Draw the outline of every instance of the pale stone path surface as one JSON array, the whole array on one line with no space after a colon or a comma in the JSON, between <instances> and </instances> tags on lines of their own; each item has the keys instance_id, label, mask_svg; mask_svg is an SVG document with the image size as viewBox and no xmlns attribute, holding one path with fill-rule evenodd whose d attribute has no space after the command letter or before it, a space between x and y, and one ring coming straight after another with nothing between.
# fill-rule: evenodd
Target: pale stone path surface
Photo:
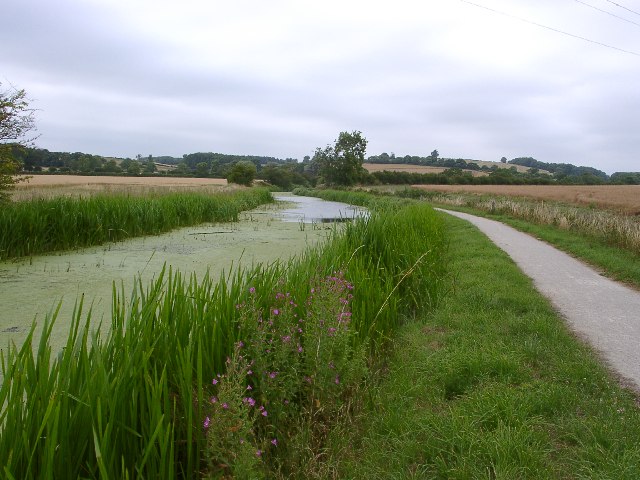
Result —
<instances>
[{"instance_id":1,"label":"pale stone path surface","mask_svg":"<svg viewBox=\"0 0 640 480\"><path fill-rule=\"evenodd\" d=\"M530 277L539 291L548 298L576 333L591 344L611 367L623 377L633 383L636 389L640 388L640 293L605 277L583 263L543 242L496 221L459 212L437 209L472 223L510 256L526 275Z\"/></svg>"}]
</instances>

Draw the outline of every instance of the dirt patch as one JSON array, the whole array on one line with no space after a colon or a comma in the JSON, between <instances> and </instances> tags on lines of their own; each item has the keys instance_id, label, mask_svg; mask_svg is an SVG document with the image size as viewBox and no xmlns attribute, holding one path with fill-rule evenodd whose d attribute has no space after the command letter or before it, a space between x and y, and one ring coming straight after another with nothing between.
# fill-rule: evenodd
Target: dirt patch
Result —
<instances>
[{"instance_id":1,"label":"dirt patch","mask_svg":"<svg viewBox=\"0 0 640 480\"><path fill-rule=\"evenodd\" d=\"M587 186L565 186L561 185L541 186L525 185L527 186L508 185L417 185L413 187L433 191L452 193L469 193L523 197L564 202L568 203L613 209L627 213L640 214L640 185L609 185Z\"/></svg>"}]
</instances>

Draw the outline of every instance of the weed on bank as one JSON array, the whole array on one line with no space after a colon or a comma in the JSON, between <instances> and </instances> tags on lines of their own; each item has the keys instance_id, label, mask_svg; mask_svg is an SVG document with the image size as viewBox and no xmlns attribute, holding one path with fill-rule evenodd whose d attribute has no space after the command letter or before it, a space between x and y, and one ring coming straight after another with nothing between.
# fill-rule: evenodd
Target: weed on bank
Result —
<instances>
[{"instance_id":1,"label":"weed on bank","mask_svg":"<svg viewBox=\"0 0 640 480\"><path fill-rule=\"evenodd\" d=\"M442 297L446 267L442 258L447 243L440 218L427 205L405 205L406 201L391 201L394 208L379 208L367 219L348 224L323 245L290 262L264 266L219 279L184 277L178 272L164 270L149 286L139 283L126 304L122 292L114 291L113 312L108 336L92 330L80 301L65 348L60 352L52 351L48 339L55 316L47 321L39 345L32 344L36 325L25 344L2 350L3 383L0 387L0 460L3 476L10 479L60 478L254 478L299 475L310 470L322 455L333 425L359 408L370 374L371 360L396 332L405 316L434 308Z\"/></svg>"}]
</instances>

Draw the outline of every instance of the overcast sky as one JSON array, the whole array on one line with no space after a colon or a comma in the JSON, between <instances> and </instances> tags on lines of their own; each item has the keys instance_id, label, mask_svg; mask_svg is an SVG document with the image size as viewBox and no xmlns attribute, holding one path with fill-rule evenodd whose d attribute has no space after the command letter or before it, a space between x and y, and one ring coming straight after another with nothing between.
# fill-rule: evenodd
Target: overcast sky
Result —
<instances>
[{"instance_id":1,"label":"overcast sky","mask_svg":"<svg viewBox=\"0 0 640 480\"><path fill-rule=\"evenodd\" d=\"M427 155L436 148L443 157L495 160L530 155L541 161L591 166L607 172L640 170L640 0L473 0L474 5L460 0L384 1L336 0L310 1L260 0L3 0L0 36L0 82L26 89L37 112L38 146L54 151L77 151L119 157L173 155L202 151L301 158L334 141L340 131L361 130L369 142L367 154ZM621 49L627 53L553 31L549 28ZM584 3L621 17L626 21L590 7Z\"/></svg>"}]
</instances>

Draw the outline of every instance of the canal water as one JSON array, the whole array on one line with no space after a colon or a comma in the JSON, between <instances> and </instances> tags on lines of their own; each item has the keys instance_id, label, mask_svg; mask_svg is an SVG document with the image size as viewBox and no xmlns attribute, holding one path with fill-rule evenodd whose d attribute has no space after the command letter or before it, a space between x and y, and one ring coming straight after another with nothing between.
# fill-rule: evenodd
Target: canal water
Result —
<instances>
[{"instance_id":1,"label":"canal water","mask_svg":"<svg viewBox=\"0 0 640 480\"><path fill-rule=\"evenodd\" d=\"M54 349L64 344L76 301L84 296L85 308L92 306L92 317L96 322L103 318L107 324L110 317L113 285L127 293L131 291L138 277L145 284L157 275L165 264L181 272L187 277L193 273L200 279L208 271L213 278L240 266L249 267L258 263L266 264L298 254L328 237L332 227L325 222L342 220L363 214L362 210L334 202L325 202L316 198L294 196L290 194L276 194L277 203L242 213L239 222L207 224L176 230L162 235L137 238L69 252L62 252L0 263L0 348L4 348L11 341L22 344L34 319L39 324L62 302L51 340Z\"/></svg>"}]
</instances>

